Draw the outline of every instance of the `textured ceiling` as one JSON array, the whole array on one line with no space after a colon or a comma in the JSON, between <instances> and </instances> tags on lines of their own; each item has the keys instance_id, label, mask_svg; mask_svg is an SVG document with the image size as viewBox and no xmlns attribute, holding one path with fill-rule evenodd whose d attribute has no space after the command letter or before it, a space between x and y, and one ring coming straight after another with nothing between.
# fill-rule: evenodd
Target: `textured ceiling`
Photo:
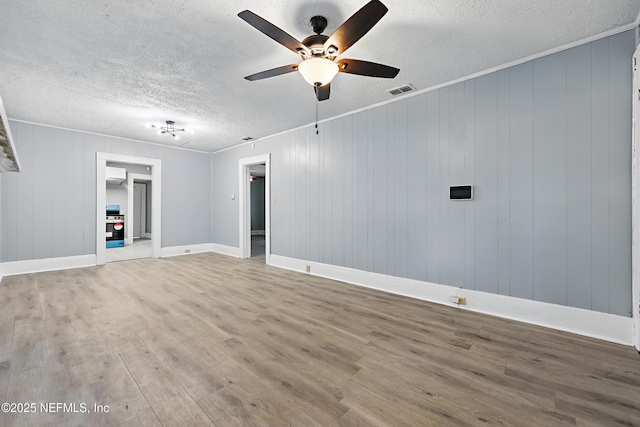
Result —
<instances>
[{"instance_id":1,"label":"textured ceiling","mask_svg":"<svg viewBox=\"0 0 640 427\"><path fill-rule=\"evenodd\" d=\"M249 83L243 76L299 61L299 57L254 29L236 15L246 8L268 20L300 40L313 33L307 20L318 13L328 19L327 35L365 4L365 0L318 1L306 0L264 0L242 1L200 0L0 0L0 92L9 118L170 145L211 152L240 143L242 135L258 138L314 122L316 105L313 89L296 73ZM319 103L319 119L335 116L392 98L385 90L407 83L423 89L634 23L640 9L639 0L381 0L390 10L379 23L341 57L370 60L402 69L394 80L339 74L332 83L331 99ZM177 140L144 127L145 123L175 120L177 126L193 128L195 133Z\"/></svg>"}]
</instances>

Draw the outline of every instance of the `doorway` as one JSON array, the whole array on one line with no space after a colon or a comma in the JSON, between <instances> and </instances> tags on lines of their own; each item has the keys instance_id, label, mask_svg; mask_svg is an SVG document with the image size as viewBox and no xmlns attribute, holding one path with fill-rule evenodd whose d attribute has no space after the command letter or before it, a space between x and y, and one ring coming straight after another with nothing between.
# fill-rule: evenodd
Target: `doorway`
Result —
<instances>
[{"instance_id":1,"label":"doorway","mask_svg":"<svg viewBox=\"0 0 640 427\"><path fill-rule=\"evenodd\" d=\"M265 230L265 179L266 165L262 163L250 166L249 175L250 173L250 196L249 194L250 203L251 247L250 258L265 262L265 245L266 241Z\"/></svg>"},{"instance_id":2,"label":"doorway","mask_svg":"<svg viewBox=\"0 0 640 427\"><path fill-rule=\"evenodd\" d=\"M160 159L154 159L97 152L96 181L96 265L103 265L108 261L112 261L148 257L159 258L161 251L161 163ZM130 246L129 250L130 254L126 254L127 245L115 249L123 252L110 253L107 258L106 239L105 207L107 200L106 173L108 164L124 166L131 170L126 175L126 203L126 209L124 221L125 233L125 242ZM150 232L145 235L146 241L140 241L141 245L134 247L134 218L137 214L134 204L134 189L135 181L144 182L150 190L150 202L145 206L145 226ZM145 198L149 198L148 193Z\"/></svg>"},{"instance_id":3,"label":"doorway","mask_svg":"<svg viewBox=\"0 0 640 427\"><path fill-rule=\"evenodd\" d=\"M264 253L264 262L268 265L270 261L270 154L266 154L239 160L239 245L241 258L250 258L253 254L257 260L262 260L262 253ZM264 212L262 217L261 212Z\"/></svg>"}]
</instances>

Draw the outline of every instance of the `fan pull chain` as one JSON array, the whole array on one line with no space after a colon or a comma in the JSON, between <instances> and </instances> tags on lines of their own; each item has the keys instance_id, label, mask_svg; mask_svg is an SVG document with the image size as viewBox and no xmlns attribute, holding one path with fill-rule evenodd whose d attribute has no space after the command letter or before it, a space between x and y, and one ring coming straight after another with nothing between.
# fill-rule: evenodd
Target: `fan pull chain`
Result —
<instances>
[{"instance_id":1,"label":"fan pull chain","mask_svg":"<svg viewBox=\"0 0 640 427\"><path fill-rule=\"evenodd\" d=\"M319 102L316 98L316 121L315 125L316 131L316 135L320 134L319 133L318 128L318 116Z\"/></svg>"}]
</instances>

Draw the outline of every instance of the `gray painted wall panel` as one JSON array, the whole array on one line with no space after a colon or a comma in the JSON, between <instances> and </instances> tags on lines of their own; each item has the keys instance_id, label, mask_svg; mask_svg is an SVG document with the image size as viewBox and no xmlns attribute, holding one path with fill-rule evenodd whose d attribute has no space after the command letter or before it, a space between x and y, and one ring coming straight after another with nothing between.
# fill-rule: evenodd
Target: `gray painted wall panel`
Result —
<instances>
[{"instance_id":1,"label":"gray painted wall panel","mask_svg":"<svg viewBox=\"0 0 640 427\"><path fill-rule=\"evenodd\" d=\"M610 46L610 132L609 136L610 158L610 184L609 188L610 198L610 268L610 312L619 315L632 316L632 301L626 297L632 292L628 278L631 274L631 234L627 225L631 223L631 203L628 184L631 174L630 160L632 156L630 143L632 123L632 116L626 107L632 103L631 94L627 82L632 80L632 61L627 52L634 49L634 41L620 33L611 37ZM616 64L626 64L626 67L617 67ZM623 102L612 102L617 99Z\"/></svg>"},{"instance_id":2,"label":"gray painted wall panel","mask_svg":"<svg viewBox=\"0 0 640 427\"><path fill-rule=\"evenodd\" d=\"M511 149L510 178L511 188L510 199L511 225L510 236L511 258L511 295L528 299L534 299L533 240L533 87L533 63L526 63L510 69L510 135Z\"/></svg>"},{"instance_id":3,"label":"gray painted wall panel","mask_svg":"<svg viewBox=\"0 0 640 427\"><path fill-rule=\"evenodd\" d=\"M320 156L322 151L318 145L314 127L308 131L307 137L309 148L309 203L309 237L311 241L317 242L322 240L321 215L320 216L321 204L321 200L318 196L322 178L322 174L320 168ZM321 257L321 246L309 243L308 252L310 261L320 261Z\"/></svg>"},{"instance_id":4,"label":"gray painted wall panel","mask_svg":"<svg viewBox=\"0 0 640 427\"><path fill-rule=\"evenodd\" d=\"M327 263L331 263L333 259L333 229L332 225L333 205L333 139L332 134L333 128L332 123L326 123L320 126L319 133L323 151L323 171L321 187L323 215L322 219L323 229L324 250L323 255L323 262Z\"/></svg>"},{"instance_id":5,"label":"gray painted wall panel","mask_svg":"<svg viewBox=\"0 0 640 427\"><path fill-rule=\"evenodd\" d=\"M394 189L395 226L394 239L394 256L395 276L408 278L408 237L409 233L408 222L408 212L411 201L408 194L408 157L409 153L408 144L408 108L406 100L402 100L389 106L393 116L393 134L395 160Z\"/></svg>"},{"instance_id":6,"label":"gray painted wall panel","mask_svg":"<svg viewBox=\"0 0 640 427\"><path fill-rule=\"evenodd\" d=\"M464 178L462 182L453 182L449 183L455 185L461 184L474 185L476 181L475 163L476 149L476 113L475 100L476 96L475 91L475 80L464 81L464 102L463 106L464 112ZM474 202L462 202L464 209L464 260L465 264L464 287L467 289L476 289L476 256L475 243L476 221L476 207Z\"/></svg>"},{"instance_id":7,"label":"gray painted wall panel","mask_svg":"<svg viewBox=\"0 0 640 427\"><path fill-rule=\"evenodd\" d=\"M40 214L36 217L34 213L33 195L34 191L34 168L36 164L34 157L36 153L33 142L34 128L21 123L18 127L18 133L14 137L16 147L19 151L22 165L22 169L19 175L11 175L10 177L17 182L17 186L16 199L9 202L9 204L15 203L17 211L17 221L16 252L14 256L8 259L17 260L34 259L34 231L36 218L41 218ZM12 252L12 248L9 248L8 253ZM24 145L19 142L24 140Z\"/></svg>"},{"instance_id":8,"label":"gray painted wall panel","mask_svg":"<svg viewBox=\"0 0 640 427\"><path fill-rule=\"evenodd\" d=\"M497 158L497 175L498 231L498 293L502 295L511 295L511 255L510 236L511 222L510 199L511 189L510 172L511 152L510 129L510 70L502 70L497 73L497 103Z\"/></svg>"},{"instance_id":9,"label":"gray painted wall panel","mask_svg":"<svg viewBox=\"0 0 640 427\"><path fill-rule=\"evenodd\" d=\"M443 187L445 199L449 198L448 190L449 185L457 185L463 183L465 179L465 104L464 83L460 83L450 87L448 93L448 120L447 124L449 169L447 179L442 181L448 184ZM449 226L449 255L448 266L449 284L459 287L465 287L465 202L447 200Z\"/></svg>"},{"instance_id":10,"label":"gray painted wall panel","mask_svg":"<svg viewBox=\"0 0 640 427\"><path fill-rule=\"evenodd\" d=\"M332 149L333 157L332 161L331 186L332 212L330 220L332 227L332 251L331 264L345 267L344 242L345 232L346 230L344 224L345 220L344 211L344 187L347 185L344 180L344 170L346 166L344 160L344 148L346 141L344 133L344 118L332 121Z\"/></svg>"},{"instance_id":11,"label":"gray painted wall panel","mask_svg":"<svg viewBox=\"0 0 640 427\"><path fill-rule=\"evenodd\" d=\"M280 140L283 160L282 169L281 195L279 203L280 214L282 217L282 224L281 233L283 244L282 250L285 256L293 256L292 239L292 219L291 215L296 204L292 200L292 182L295 176L294 165L294 161L291 148L291 134L285 134L280 136Z\"/></svg>"},{"instance_id":12,"label":"gray painted wall panel","mask_svg":"<svg viewBox=\"0 0 640 427\"><path fill-rule=\"evenodd\" d=\"M591 45L583 45L567 51L567 76L571 76L567 81L567 101L572 107L567 110L567 192L566 196L567 212L567 303L575 307L591 309L591 266L584 261L590 260L592 248L591 231L592 227L591 216L592 197L590 184L592 159L591 154L591 128L583 124L591 122Z\"/></svg>"},{"instance_id":13,"label":"gray painted wall panel","mask_svg":"<svg viewBox=\"0 0 640 427\"><path fill-rule=\"evenodd\" d=\"M395 237L395 231L396 225L395 216L396 212L395 191L395 172L396 168L395 159L396 157L394 127L393 105L385 105L379 108L384 109L386 122L385 127L386 136L385 141L386 153L386 157L385 161L386 165L386 208L387 212L386 223L386 237L387 247L385 250L387 254L387 265L386 274L395 275L395 246L396 242Z\"/></svg>"},{"instance_id":14,"label":"gray painted wall panel","mask_svg":"<svg viewBox=\"0 0 640 427\"><path fill-rule=\"evenodd\" d=\"M388 270L388 248L387 235L388 221L387 176L388 172L387 159L386 111L384 107L373 108L373 144L374 148L373 159L373 186L374 190L373 199L373 226L371 234L373 245L373 260L372 271L379 273L386 274Z\"/></svg>"},{"instance_id":15,"label":"gray painted wall panel","mask_svg":"<svg viewBox=\"0 0 640 427\"><path fill-rule=\"evenodd\" d=\"M440 218L441 204L447 202L441 195L440 172L440 108L439 103L440 91L434 91L425 94L427 106L426 129L427 153L427 193L428 201L426 213L427 235L427 256L426 260L427 268L427 281L435 283L441 283L440 262L440 245L441 241L440 232Z\"/></svg>"},{"instance_id":16,"label":"gray painted wall panel","mask_svg":"<svg viewBox=\"0 0 640 427\"><path fill-rule=\"evenodd\" d=\"M560 304L566 304L566 155L566 53L562 52L534 61L533 84L535 89L533 106L534 124L533 132L534 224L534 300Z\"/></svg>"},{"instance_id":17,"label":"gray painted wall panel","mask_svg":"<svg viewBox=\"0 0 640 427\"><path fill-rule=\"evenodd\" d=\"M375 110L368 110L360 114L367 118L366 123L368 123L366 134L368 135L367 148L367 181L369 184L367 186L367 211L366 215L367 219L367 256L366 260L367 266L367 271L374 271L375 249L375 211L376 213L375 196L376 188L371 183L375 183L376 173L373 166L375 163L375 153L374 134L375 129L374 124L374 114Z\"/></svg>"},{"instance_id":18,"label":"gray painted wall panel","mask_svg":"<svg viewBox=\"0 0 640 427\"><path fill-rule=\"evenodd\" d=\"M354 222L355 215L354 202L357 202L355 179L354 171L356 166L354 153L355 143L353 137L353 116L346 116L343 123L344 147L344 162L343 175L344 191L343 195L344 217L343 225L344 229L344 246L343 250L344 256L344 267L354 268L354 233L357 229Z\"/></svg>"},{"instance_id":19,"label":"gray painted wall panel","mask_svg":"<svg viewBox=\"0 0 640 427\"><path fill-rule=\"evenodd\" d=\"M238 159L239 153L224 152L212 157L211 162L212 184L211 188L212 220L212 235L216 236L214 242L226 246L239 247L239 223L237 201L229 199L231 194L238 194ZM275 213L277 206L272 205L272 231L277 230L279 223L279 217ZM273 167L279 162L279 156L273 155L272 162ZM272 249L281 243L272 241ZM275 142L271 142L272 147L276 147ZM271 178L275 180L279 178L275 177ZM274 183L274 188L278 188Z\"/></svg>"},{"instance_id":20,"label":"gray painted wall panel","mask_svg":"<svg viewBox=\"0 0 640 427\"><path fill-rule=\"evenodd\" d=\"M497 177L498 165L497 143L498 139L497 128L498 119L497 100L498 93L496 72L479 78L475 82L475 183L477 191L477 196L474 203L464 202L475 207L475 242L482 242L482 245L475 245L475 289L487 292L498 293L498 201L498 181Z\"/></svg>"},{"instance_id":21,"label":"gray painted wall panel","mask_svg":"<svg viewBox=\"0 0 640 427\"><path fill-rule=\"evenodd\" d=\"M34 148L33 169L47 179L34 179L32 188L32 192L29 196L33 204L33 218L31 239L33 247L33 257L37 259L55 255L53 248L53 229L55 222L55 215L48 214L54 211L54 190L56 199L60 200L59 196L61 188L60 184L54 188L53 181L54 164L50 160L54 158L53 145L57 146L59 141L53 136L48 136L45 128L37 127L33 129L33 141L47 141Z\"/></svg>"},{"instance_id":22,"label":"gray painted wall panel","mask_svg":"<svg viewBox=\"0 0 640 427\"><path fill-rule=\"evenodd\" d=\"M451 256L450 202L448 200L448 190L450 183L450 137L449 114L450 110L449 99L449 95L451 88L447 87L438 91L440 95L439 103L440 115L440 139L439 144L440 162L439 197L441 198L439 224L440 243L439 256L440 283L447 285L452 285L450 274Z\"/></svg>"},{"instance_id":23,"label":"gray painted wall panel","mask_svg":"<svg viewBox=\"0 0 640 427\"><path fill-rule=\"evenodd\" d=\"M368 114L355 115L353 120L354 138L354 147L356 151L356 155L354 159L356 175L354 181L357 191L356 199L357 203L354 215L354 227L356 231L354 245L354 268L361 270L369 270L367 261L368 255L368 230L369 218L371 210L367 206L369 198L368 192L370 185L368 185L369 179L369 151L370 143L367 131L371 128L367 122Z\"/></svg>"},{"instance_id":24,"label":"gray painted wall panel","mask_svg":"<svg viewBox=\"0 0 640 427\"><path fill-rule=\"evenodd\" d=\"M408 227L407 246L407 277L418 280L427 280L427 224L425 220L425 214L427 210L427 158L426 123L426 102L425 97L412 97L407 100L407 141L408 145L407 160L407 201L408 205L407 220Z\"/></svg>"},{"instance_id":25,"label":"gray painted wall panel","mask_svg":"<svg viewBox=\"0 0 640 427\"><path fill-rule=\"evenodd\" d=\"M610 80L609 39L603 39L591 43L592 51L592 102L591 106L592 160L591 182L592 194L592 241L596 244L592 245L591 267L592 273L592 309L597 311L610 312L610 294L609 290L610 272L610 174L609 145L610 123Z\"/></svg>"}]
</instances>

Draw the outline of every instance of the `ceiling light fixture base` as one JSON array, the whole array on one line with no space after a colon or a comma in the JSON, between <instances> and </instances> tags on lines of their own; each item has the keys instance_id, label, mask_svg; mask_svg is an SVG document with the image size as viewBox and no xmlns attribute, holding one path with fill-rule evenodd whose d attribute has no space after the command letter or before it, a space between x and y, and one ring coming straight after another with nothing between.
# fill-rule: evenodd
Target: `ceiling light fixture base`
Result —
<instances>
[{"instance_id":1,"label":"ceiling light fixture base","mask_svg":"<svg viewBox=\"0 0 640 427\"><path fill-rule=\"evenodd\" d=\"M169 134L176 139L180 139L176 132L184 132L193 133L193 131L189 129L185 128L175 128L175 122L171 120L167 120L164 125L160 124L148 124L147 127L155 128L159 129L157 134Z\"/></svg>"}]
</instances>

